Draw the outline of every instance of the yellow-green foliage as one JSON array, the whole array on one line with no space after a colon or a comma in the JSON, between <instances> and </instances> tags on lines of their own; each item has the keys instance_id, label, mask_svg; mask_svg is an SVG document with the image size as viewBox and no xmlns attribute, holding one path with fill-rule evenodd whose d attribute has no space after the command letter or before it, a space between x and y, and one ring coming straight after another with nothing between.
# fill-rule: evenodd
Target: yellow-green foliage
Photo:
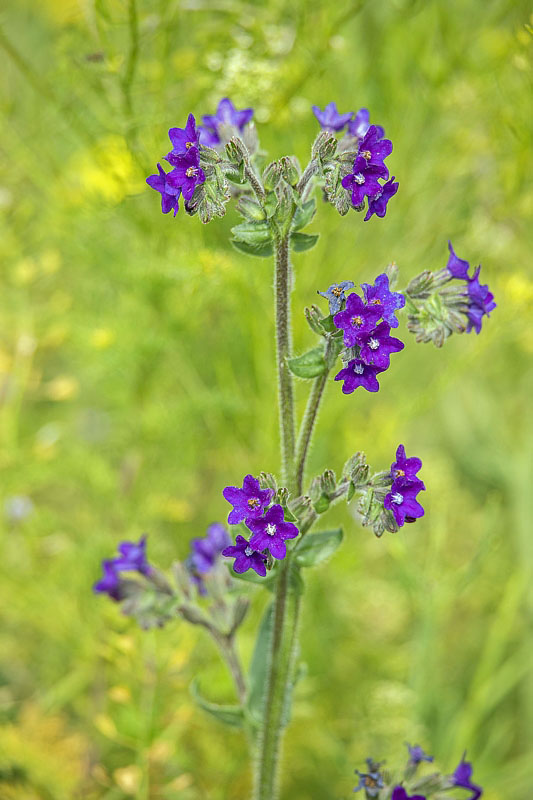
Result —
<instances>
[{"instance_id":1,"label":"yellow-green foliage","mask_svg":"<svg viewBox=\"0 0 533 800\"><path fill-rule=\"evenodd\" d=\"M367 106L395 144L389 162L401 185L385 220L339 216L321 203L313 229L322 233L317 249L295 257L294 326L297 353L314 343L301 310L335 279L371 280L393 259L399 264L403 283L422 269L444 266L450 237L459 255L482 267L499 306L479 336L453 336L441 351L415 343L401 324L406 350L395 358L378 395L342 395L337 384L330 385L311 457L310 475L328 465L338 471L350 453L362 448L375 468L387 468L399 441L424 460L426 518L378 541L342 506L330 520L345 527L345 545L332 561L309 574L300 652L309 669L297 690L285 761L283 799L350 797L354 770L368 754L394 762L404 756L404 740L422 743L444 768L453 768L466 747L489 800L529 800L533 783L531 648L533 604L533 552L531 494L533 309L531 143L532 27L529 4L520 0L457 0L205 2L154 0L11 0L2 9L0 236L2 314L0 318L0 460L2 501L19 494L32 497L35 512L19 525L3 519L0 534L0 797L12 800L60 800L64 798L244 800L250 781L243 742L195 710L187 689L194 675L212 700L231 701L231 686L206 639L178 624L144 635L105 600L90 593L102 558L111 554L119 540L149 532L149 555L162 565L187 554L189 540L228 512L220 490L249 472L278 470L270 264L238 255L226 242L235 213L202 229L198 219L162 217L157 196L143 183L168 145L167 128L213 110L222 95L255 108L262 144L274 157L293 152L304 162L317 127L309 106L336 100L342 111ZM258 597L243 632L242 655L248 659L262 599ZM298 383L298 402L303 407L306 385Z\"/></svg>"}]
</instances>

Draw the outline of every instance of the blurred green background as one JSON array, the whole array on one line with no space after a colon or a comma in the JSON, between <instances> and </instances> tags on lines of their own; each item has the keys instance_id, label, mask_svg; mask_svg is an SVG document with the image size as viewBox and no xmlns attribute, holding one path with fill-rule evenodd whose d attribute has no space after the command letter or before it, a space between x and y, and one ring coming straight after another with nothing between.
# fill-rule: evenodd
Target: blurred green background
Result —
<instances>
[{"instance_id":1,"label":"blurred green background","mask_svg":"<svg viewBox=\"0 0 533 800\"><path fill-rule=\"evenodd\" d=\"M308 575L300 648L309 673L298 687L285 752L283 800L351 797L355 769L368 754L394 763L404 757L404 741L419 742L449 771L467 747L487 800L529 800L533 784L532 725L533 539L531 535L533 298L531 145L532 7L516 0L476 0L371 2L192 0L11 0L2 7L0 246L2 260L0 338L1 577L0 582L0 797L4 800L62 800L68 798L246 799L250 780L244 741L195 709L187 687L196 674L209 698L231 701L233 692L209 640L181 623L143 634L110 603L90 592L102 557L110 556L119 540L148 532L150 557L162 566L187 554L189 540L228 512L220 490L250 472L279 470L270 263L235 253L227 242L235 211L204 229L197 218L165 216L144 180L168 149L167 128L184 124L187 113L213 113L221 96L255 108L262 146L274 157L293 152L305 162L318 127L309 106L336 100L341 111L367 106L395 144L390 167L401 183L385 220L340 216L323 204L310 230L322 232L318 248L295 257L296 285L293 300L296 351L314 344L301 310L335 279L371 280L395 259L405 282L422 269L444 266L450 237L459 255L482 268L499 306L480 335L454 336L441 351L415 342L401 323L405 352L395 358L378 394L342 395L338 384L330 384L310 461L310 476L328 466L338 470L351 453L362 448L375 468L387 468L399 441L424 460L426 517L378 541L341 506L327 520L345 527L345 545L330 562ZM264 598L258 594L240 640L247 661ZM302 408L308 386L300 382L297 399Z\"/></svg>"}]
</instances>

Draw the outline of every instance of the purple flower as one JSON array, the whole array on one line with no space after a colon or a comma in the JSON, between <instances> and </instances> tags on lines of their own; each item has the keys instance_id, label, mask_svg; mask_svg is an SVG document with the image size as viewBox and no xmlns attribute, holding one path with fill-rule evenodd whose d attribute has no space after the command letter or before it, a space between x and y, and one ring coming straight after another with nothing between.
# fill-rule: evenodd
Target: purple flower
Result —
<instances>
[{"instance_id":1,"label":"purple flower","mask_svg":"<svg viewBox=\"0 0 533 800\"><path fill-rule=\"evenodd\" d=\"M360 353L360 357L366 364L378 367L382 370L386 370L390 365L390 354L394 352L398 352L404 349L404 343L400 340L394 337L389 336L390 330L389 324L385 322L381 322L378 326L371 331L360 335L359 342L361 348Z\"/></svg>"},{"instance_id":2,"label":"purple flower","mask_svg":"<svg viewBox=\"0 0 533 800\"><path fill-rule=\"evenodd\" d=\"M381 138L380 132L376 125L371 125L362 140L359 142L358 151L358 156L363 158L366 162L368 166L382 167L385 171L382 177L388 177L388 170L384 163L385 158L391 154L393 147L391 140Z\"/></svg>"},{"instance_id":3,"label":"purple flower","mask_svg":"<svg viewBox=\"0 0 533 800\"><path fill-rule=\"evenodd\" d=\"M388 494L385 496L384 503L385 508L392 511L395 519L399 527L403 526L405 522L412 522L424 515L424 509L417 500L416 497L419 492L425 489L423 482L418 480L415 482L406 480L402 478L399 478L394 481Z\"/></svg>"},{"instance_id":4,"label":"purple flower","mask_svg":"<svg viewBox=\"0 0 533 800\"><path fill-rule=\"evenodd\" d=\"M411 746L407 742L407 746L409 753L409 765L416 766L423 761L433 762L434 758L425 753L425 751L418 745ZM421 461L418 459L409 459L406 461ZM398 458L398 451L404 446L400 445L397 452L397 460Z\"/></svg>"},{"instance_id":5,"label":"purple flower","mask_svg":"<svg viewBox=\"0 0 533 800\"><path fill-rule=\"evenodd\" d=\"M127 541L120 543L118 550L121 556L114 560L114 566L117 571L137 571L145 575L149 575L152 569L147 561L146 554L146 534L140 538L138 543L131 542Z\"/></svg>"},{"instance_id":6,"label":"purple flower","mask_svg":"<svg viewBox=\"0 0 533 800\"><path fill-rule=\"evenodd\" d=\"M335 314L340 311L342 304L345 299L345 292L346 290L354 287L354 282L350 281L340 281L342 282L332 284L325 292L318 291L318 294L328 299L330 315Z\"/></svg>"},{"instance_id":7,"label":"purple flower","mask_svg":"<svg viewBox=\"0 0 533 800\"><path fill-rule=\"evenodd\" d=\"M191 541L192 553L189 558L189 562L196 572L203 574L210 572L223 549L231 544L231 539L224 525L218 523L214 523L208 527L206 537L200 538L196 538Z\"/></svg>"},{"instance_id":8,"label":"purple flower","mask_svg":"<svg viewBox=\"0 0 533 800\"><path fill-rule=\"evenodd\" d=\"M221 143L221 138L219 129L219 125L232 126L242 132L246 124L252 119L254 111L250 108L241 110L237 110L229 98L224 98L219 103L215 115L204 115L202 118L204 124L199 128L200 136L200 142L206 146L215 147Z\"/></svg>"},{"instance_id":9,"label":"purple flower","mask_svg":"<svg viewBox=\"0 0 533 800\"><path fill-rule=\"evenodd\" d=\"M186 203L190 201L197 185L199 185L205 182L205 174L200 166L198 149L192 146L185 155L172 156L172 163L176 166L166 177L168 183L172 186L180 189Z\"/></svg>"},{"instance_id":10,"label":"purple flower","mask_svg":"<svg viewBox=\"0 0 533 800\"><path fill-rule=\"evenodd\" d=\"M454 251L451 241L448 241L448 246L450 253L450 255L446 266L452 277L469 280L468 271L470 266L468 261L458 258Z\"/></svg>"},{"instance_id":11,"label":"purple flower","mask_svg":"<svg viewBox=\"0 0 533 800\"><path fill-rule=\"evenodd\" d=\"M105 560L102 562L103 576L99 581L94 584L93 589L94 593L106 593L112 599L116 601L120 601L120 582L115 565L115 560Z\"/></svg>"},{"instance_id":12,"label":"purple flower","mask_svg":"<svg viewBox=\"0 0 533 800\"><path fill-rule=\"evenodd\" d=\"M400 444L397 449L396 454L396 459L391 466L391 474L394 480L401 478L410 481L417 481L421 480L417 476L417 472L422 468L422 460L416 457L406 458L404 445ZM410 755L412 750L416 750L417 746L412 749L408 744Z\"/></svg>"},{"instance_id":13,"label":"purple flower","mask_svg":"<svg viewBox=\"0 0 533 800\"><path fill-rule=\"evenodd\" d=\"M399 323L395 316L395 311L404 307L405 303L405 296L398 292L391 292L389 288L389 279L386 273L383 273L377 277L373 286L366 283L361 284L363 289L366 302L369 306L379 306L381 310L381 315L384 321L394 328L398 327Z\"/></svg>"},{"instance_id":14,"label":"purple flower","mask_svg":"<svg viewBox=\"0 0 533 800\"><path fill-rule=\"evenodd\" d=\"M348 123L348 133L352 136L362 139L365 135L370 127L369 118L369 113L367 109L361 108L355 115L354 119ZM380 138L384 136L384 129L380 126L375 126Z\"/></svg>"},{"instance_id":15,"label":"purple flower","mask_svg":"<svg viewBox=\"0 0 533 800\"><path fill-rule=\"evenodd\" d=\"M342 388L343 394L350 394L357 388L361 386L370 392L377 392L379 389L379 384L376 376L384 370L365 364L361 359L357 358L350 361L347 366L338 373L335 377L336 381L342 380L344 383Z\"/></svg>"},{"instance_id":16,"label":"purple flower","mask_svg":"<svg viewBox=\"0 0 533 800\"><path fill-rule=\"evenodd\" d=\"M228 517L228 522L233 525L252 518L260 517L265 509L271 502L275 493L273 489L261 489L258 480L249 474L244 479L242 488L228 486L223 491L223 496L234 507Z\"/></svg>"},{"instance_id":17,"label":"purple flower","mask_svg":"<svg viewBox=\"0 0 533 800\"><path fill-rule=\"evenodd\" d=\"M426 797L418 794L409 796L406 791L402 786L396 786L394 789L391 800L426 800Z\"/></svg>"},{"instance_id":18,"label":"purple flower","mask_svg":"<svg viewBox=\"0 0 533 800\"><path fill-rule=\"evenodd\" d=\"M490 291L488 285L480 285L478 278L481 267L478 266L472 278L468 280L468 291L469 305L467 314L468 318L467 334L475 329L477 334L481 333L482 321L482 317L489 314L497 307L493 295Z\"/></svg>"},{"instance_id":19,"label":"purple flower","mask_svg":"<svg viewBox=\"0 0 533 800\"><path fill-rule=\"evenodd\" d=\"M168 133L174 150L165 158L169 163L174 164L173 158L180 154L183 155L192 147L198 148L199 144L200 135L196 128L195 118L193 114L189 114L185 129L177 128L171 128Z\"/></svg>"},{"instance_id":20,"label":"purple flower","mask_svg":"<svg viewBox=\"0 0 533 800\"><path fill-rule=\"evenodd\" d=\"M286 549L285 540L294 538L298 536L299 532L298 528L292 523L284 521L284 512L281 505L276 504L266 511L265 515L261 518L247 519L246 523L253 534L250 540L250 545L257 550L263 550L268 549L274 558L279 559L284 559L286 555Z\"/></svg>"},{"instance_id":21,"label":"purple flower","mask_svg":"<svg viewBox=\"0 0 533 800\"><path fill-rule=\"evenodd\" d=\"M363 221L367 221L375 214L382 219L386 215L388 201L395 195L399 187L399 183L395 181L395 177L394 176L384 184L379 193L369 199L368 204L368 210Z\"/></svg>"},{"instance_id":22,"label":"purple flower","mask_svg":"<svg viewBox=\"0 0 533 800\"><path fill-rule=\"evenodd\" d=\"M366 196L372 197L378 195L383 190L378 178L388 177L388 169L384 166L379 166L369 165L363 156L357 156L354 162L353 171L342 179L342 186L349 191L351 191L351 201L354 206L361 206Z\"/></svg>"},{"instance_id":23,"label":"purple flower","mask_svg":"<svg viewBox=\"0 0 533 800\"><path fill-rule=\"evenodd\" d=\"M341 114L339 113L335 102L330 102L322 112L319 107L315 105L312 106L312 111L319 122L323 130L334 131L339 131L343 129L350 120L353 112L349 112Z\"/></svg>"},{"instance_id":24,"label":"purple flower","mask_svg":"<svg viewBox=\"0 0 533 800\"><path fill-rule=\"evenodd\" d=\"M359 784L353 789L354 793L364 788L367 798L379 797L380 789L384 787L383 778L379 770L381 764L375 762L371 759L367 757L368 773L362 773L358 770L354 771L359 777Z\"/></svg>"},{"instance_id":25,"label":"purple flower","mask_svg":"<svg viewBox=\"0 0 533 800\"><path fill-rule=\"evenodd\" d=\"M468 800L477 800L482 795L483 791L481 787L471 782L471 778L473 770L471 763L465 761L466 752L451 777L454 786L471 790L473 793Z\"/></svg>"},{"instance_id":26,"label":"purple flower","mask_svg":"<svg viewBox=\"0 0 533 800\"><path fill-rule=\"evenodd\" d=\"M360 334L367 333L374 329L375 325L382 315L382 308L378 305L366 305L363 301L356 293L352 293L347 298L345 310L335 314L333 321L336 327L344 331L344 345L347 347L355 346L359 341Z\"/></svg>"},{"instance_id":27,"label":"purple flower","mask_svg":"<svg viewBox=\"0 0 533 800\"><path fill-rule=\"evenodd\" d=\"M227 547L222 551L222 555L228 557L235 557L233 568L236 573L243 573L251 568L259 575L263 577L266 575L266 568L265 563L267 559L266 555L256 551L242 535L237 535L236 540L236 544Z\"/></svg>"},{"instance_id":28,"label":"purple flower","mask_svg":"<svg viewBox=\"0 0 533 800\"><path fill-rule=\"evenodd\" d=\"M179 199L181 192L180 188L169 184L167 175L164 171L159 163L157 165L159 174L150 176L146 179L146 183L161 194L162 212L165 214L174 209L174 217L179 209Z\"/></svg>"}]
</instances>

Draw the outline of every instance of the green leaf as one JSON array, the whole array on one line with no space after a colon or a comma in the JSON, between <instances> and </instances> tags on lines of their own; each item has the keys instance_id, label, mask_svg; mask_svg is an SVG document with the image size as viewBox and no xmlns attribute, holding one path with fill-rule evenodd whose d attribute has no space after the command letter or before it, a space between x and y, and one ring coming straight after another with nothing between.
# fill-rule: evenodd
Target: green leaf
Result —
<instances>
[{"instance_id":1,"label":"green leaf","mask_svg":"<svg viewBox=\"0 0 533 800\"><path fill-rule=\"evenodd\" d=\"M330 315L320 320L320 324L327 333L334 333L338 330L335 325L333 321L333 317L334 316Z\"/></svg>"},{"instance_id":2,"label":"green leaf","mask_svg":"<svg viewBox=\"0 0 533 800\"><path fill-rule=\"evenodd\" d=\"M293 219L292 228L293 231L298 231L308 225L312 220L316 212L316 202L314 199L310 199L297 209Z\"/></svg>"},{"instance_id":3,"label":"green leaf","mask_svg":"<svg viewBox=\"0 0 533 800\"><path fill-rule=\"evenodd\" d=\"M322 562L331 556L341 544L343 537L342 529L339 528L334 530L310 534L308 534L303 538L295 551L296 563L301 566L313 566Z\"/></svg>"},{"instance_id":4,"label":"green leaf","mask_svg":"<svg viewBox=\"0 0 533 800\"><path fill-rule=\"evenodd\" d=\"M314 234L296 233L291 233L291 237L290 241L292 249L297 252L300 252L308 250L314 247L318 240L320 234Z\"/></svg>"},{"instance_id":5,"label":"green leaf","mask_svg":"<svg viewBox=\"0 0 533 800\"><path fill-rule=\"evenodd\" d=\"M270 645L272 635L274 616L274 607L272 602L266 609L259 627L248 676L248 690L247 707L253 720L257 723L261 722L263 711L263 704L266 687Z\"/></svg>"},{"instance_id":6,"label":"green leaf","mask_svg":"<svg viewBox=\"0 0 533 800\"><path fill-rule=\"evenodd\" d=\"M266 220L258 220L254 221L247 221L233 227L231 231L236 240L256 246L271 242L271 233L269 225Z\"/></svg>"},{"instance_id":7,"label":"green leaf","mask_svg":"<svg viewBox=\"0 0 533 800\"><path fill-rule=\"evenodd\" d=\"M240 706L226 705L221 705L208 701L200 694L196 678L190 685L190 692L197 705L203 710L223 723L232 727L242 727L244 719L244 711Z\"/></svg>"},{"instance_id":8,"label":"green leaf","mask_svg":"<svg viewBox=\"0 0 533 800\"><path fill-rule=\"evenodd\" d=\"M310 379L322 374L326 369L326 364L324 358L324 350L322 345L321 345L307 352L300 356L288 360L288 365L291 372L298 377L303 378Z\"/></svg>"},{"instance_id":9,"label":"green leaf","mask_svg":"<svg viewBox=\"0 0 533 800\"><path fill-rule=\"evenodd\" d=\"M230 241L234 248L241 252L257 257L265 258L273 255L273 247L271 242L268 242L262 245L256 246L240 241L232 239Z\"/></svg>"}]
</instances>

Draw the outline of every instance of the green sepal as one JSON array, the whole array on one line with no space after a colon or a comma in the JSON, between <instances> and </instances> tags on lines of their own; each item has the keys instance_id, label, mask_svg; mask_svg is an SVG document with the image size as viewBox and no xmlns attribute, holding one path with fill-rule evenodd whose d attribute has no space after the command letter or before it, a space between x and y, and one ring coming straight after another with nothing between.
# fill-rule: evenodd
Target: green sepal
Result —
<instances>
[{"instance_id":1,"label":"green sepal","mask_svg":"<svg viewBox=\"0 0 533 800\"><path fill-rule=\"evenodd\" d=\"M318 376L324 373L326 369L326 363L324 357L324 347L320 345L301 355L288 360L288 366L290 371L299 378L310 379Z\"/></svg>"},{"instance_id":2,"label":"green sepal","mask_svg":"<svg viewBox=\"0 0 533 800\"><path fill-rule=\"evenodd\" d=\"M296 252L300 252L308 250L315 246L319 238L319 234L309 234L293 232L290 239L291 248Z\"/></svg>"},{"instance_id":3,"label":"green sepal","mask_svg":"<svg viewBox=\"0 0 533 800\"><path fill-rule=\"evenodd\" d=\"M295 213L291 227L293 231L299 231L311 222L316 212L316 202L314 198L312 198L298 207Z\"/></svg>"},{"instance_id":4,"label":"green sepal","mask_svg":"<svg viewBox=\"0 0 533 800\"><path fill-rule=\"evenodd\" d=\"M203 710L227 726L241 728L244 721L244 712L241 706L227 705L220 705L207 700L200 694L198 687L198 682L195 678L190 685L190 693L197 705Z\"/></svg>"},{"instance_id":5,"label":"green sepal","mask_svg":"<svg viewBox=\"0 0 533 800\"><path fill-rule=\"evenodd\" d=\"M270 647L274 618L274 605L270 603L264 614L259 627L248 675L248 691L246 707L253 721L259 725L262 719L266 689Z\"/></svg>"},{"instance_id":6,"label":"green sepal","mask_svg":"<svg viewBox=\"0 0 533 800\"><path fill-rule=\"evenodd\" d=\"M273 256L273 246L271 242L267 242L261 245L255 246L239 240L231 239L230 242L235 249L248 255L263 258L267 258Z\"/></svg>"},{"instance_id":7,"label":"green sepal","mask_svg":"<svg viewBox=\"0 0 533 800\"><path fill-rule=\"evenodd\" d=\"M341 543L343 538L343 530L340 528L329 531L307 534L301 541L299 546L295 551L295 558L297 565L305 567L314 566L326 560L337 550Z\"/></svg>"},{"instance_id":8,"label":"green sepal","mask_svg":"<svg viewBox=\"0 0 533 800\"><path fill-rule=\"evenodd\" d=\"M313 507L317 514L321 514L326 512L329 509L331 502L329 498L326 494L321 494L317 500L317 501L313 502Z\"/></svg>"},{"instance_id":9,"label":"green sepal","mask_svg":"<svg viewBox=\"0 0 533 800\"><path fill-rule=\"evenodd\" d=\"M328 316L323 318L320 322L320 324L327 333L333 333L338 331L333 321L333 315Z\"/></svg>"}]
</instances>

